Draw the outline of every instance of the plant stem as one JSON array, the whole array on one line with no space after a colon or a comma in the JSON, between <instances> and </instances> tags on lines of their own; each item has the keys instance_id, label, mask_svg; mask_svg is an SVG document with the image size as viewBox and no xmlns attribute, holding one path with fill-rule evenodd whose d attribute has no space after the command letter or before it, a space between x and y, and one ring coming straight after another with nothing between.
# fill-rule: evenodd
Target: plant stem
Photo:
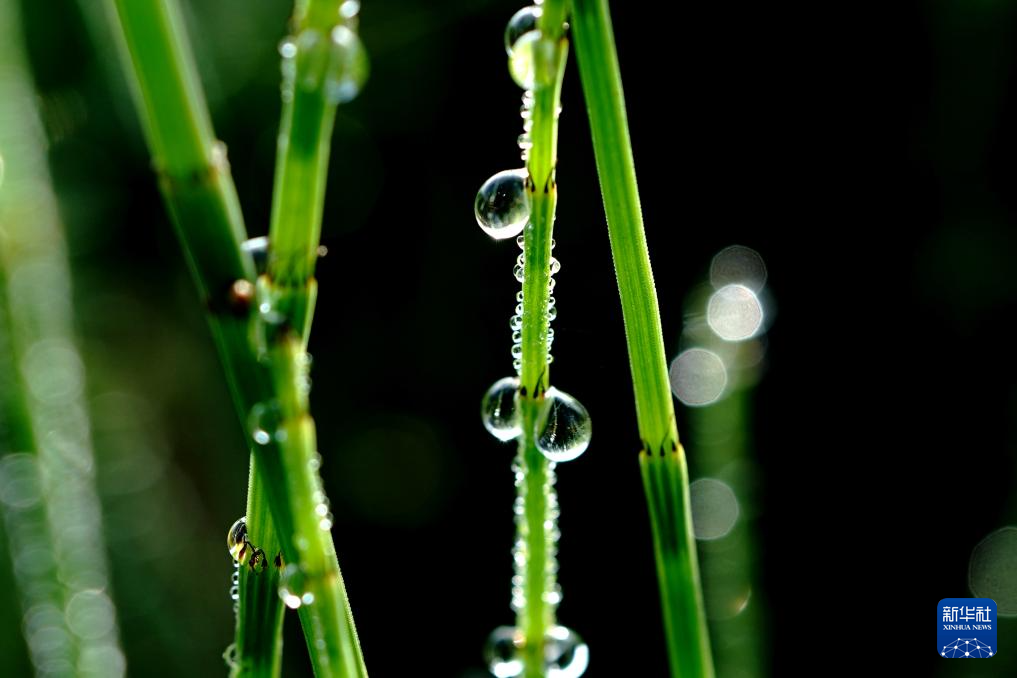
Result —
<instances>
[{"instance_id":1,"label":"plant stem","mask_svg":"<svg viewBox=\"0 0 1017 678\"><path fill-rule=\"evenodd\" d=\"M689 505L687 469L683 449L679 443L654 284L644 232L620 74L607 0L573 0L573 30L579 67L590 123L622 306L642 448L640 462L650 512L672 675L684 677L713 675Z\"/></svg>"},{"instance_id":2,"label":"plant stem","mask_svg":"<svg viewBox=\"0 0 1017 678\"><path fill-rule=\"evenodd\" d=\"M267 272L258 282L267 360L273 373L280 411L282 462L291 477L309 483L292 493L296 518L294 537L304 551L300 566L315 603L298 608L316 675L367 676L361 650L330 532L331 518L317 471L320 460L317 450L314 424L309 412L306 349L317 289L313 275L320 238L330 146L338 99L332 89L352 65L350 59L362 58L362 50L337 47L337 34L345 32L351 45L360 46L339 14L339 0L311 0L297 3L292 28L291 54L284 53L283 110L278 144Z\"/></svg>"},{"instance_id":3,"label":"plant stem","mask_svg":"<svg viewBox=\"0 0 1017 678\"><path fill-rule=\"evenodd\" d=\"M520 377L519 407L522 426L517 463L524 477L518 489L524 510L517 522L517 542L524 549L518 573L523 579L522 591L524 604L518 611L517 626L525 638L523 657L526 678L544 677L544 644L548 629L555 623L555 605L547 597L555 589L556 500L553 492L554 468L536 446L536 428L549 384L548 357L549 304L551 275L551 242L557 195L555 169L557 158L558 114L568 43L563 33L566 4L561 0L549 0L544 4L539 27L543 36L533 48L535 78L530 136L532 142L527 161L528 180L527 187L531 211L524 235L522 346Z\"/></svg>"},{"instance_id":4,"label":"plant stem","mask_svg":"<svg viewBox=\"0 0 1017 678\"><path fill-rule=\"evenodd\" d=\"M123 674L125 669L106 559L99 498L94 483L94 461L87 410L84 366L74 338L71 275L58 209L49 174L43 126L35 106L36 97L26 57L17 3L0 3L0 489L0 503L18 592L21 600L28 651L37 674Z\"/></svg>"},{"instance_id":5,"label":"plant stem","mask_svg":"<svg viewBox=\"0 0 1017 678\"><path fill-rule=\"evenodd\" d=\"M139 108L164 193L191 270L210 313L208 318L243 426L248 431L250 413L273 402L290 402L296 385L281 379L275 366L270 370L259 359L259 352L251 341L255 295L253 260L240 247L246 233L222 146L215 140L176 2L153 3L118 0L114 1L126 47L124 60L134 85ZM266 443L252 447L258 465L250 481L255 497L266 496L273 520L266 525L263 510L249 516L248 531L253 543L277 533L286 562L301 566L335 557L328 534L306 545L297 539L297 526L318 525L313 496L320 484L316 470L302 460L286 457L274 428ZM320 640L333 657L315 663L320 675L364 675L358 647L349 648L343 589L322 581L315 583L315 594L322 605L334 601L344 614L327 614L304 632L317 648ZM244 569L241 573L239 625L252 618L276 619L281 602L276 594L274 575L257 576ZM278 624L263 624L255 628L276 636L256 637L252 629L242 630L238 652L256 653L238 656L239 667L279 667ZM255 599L263 606L260 610L245 610Z\"/></svg>"}]
</instances>

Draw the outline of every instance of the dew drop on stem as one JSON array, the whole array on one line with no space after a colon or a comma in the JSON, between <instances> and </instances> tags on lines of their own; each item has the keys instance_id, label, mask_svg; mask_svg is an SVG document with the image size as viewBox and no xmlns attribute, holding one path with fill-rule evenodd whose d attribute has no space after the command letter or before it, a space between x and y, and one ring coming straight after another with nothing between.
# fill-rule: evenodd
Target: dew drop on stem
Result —
<instances>
[{"instance_id":1,"label":"dew drop on stem","mask_svg":"<svg viewBox=\"0 0 1017 678\"><path fill-rule=\"evenodd\" d=\"M537 423L536 446L545 457L554 462L563 462L572 460L581 455L588 448L592 435L592 428L589 414L585 407L575 398L561 390L551 387L546 394L546 401Z\"/></svg>"},{"instance_id":2,"label":"dew drop on stem","mask_svg":"<svg viewBox=\"0 0 1017 678\"><path fill-rule=\"evenodd\" d=\"M510 19L506 27L504 37L506 52L510 57L513 53L514 47L519 39L524 35L538 29L538 23L542 13L542 9L536 5L525 7L516 12Z\"/></svg>"},{"instance_id":3,"label":"dew drop on stem","mask_svg":"<svg viewBox=\"0 0 1017 678\"><path fill-rule=\"evenodd\" d=\"M494 437L501 441L506 442L517 438L522 431L516 407L516 395L519 388L519 380L515 377L505 377L494 383L485 394L482 401L481 413L484 426Z\"/></svg>"},{"instance_id":4,"label":"dew drop on stem","mask_svg":"<svg viewBox=\"0 0 1017 678\"><path fill-rule=\"evenodd\" d=\"M315 600L314 594L310 591L309 578L304 570L296 564L291 563L285 567L280 578L279 589L279 594L285 605L293 610L305 605L313 604Z\"/></svg>"},{"instance_id":5,"label":"dew drop on stem","mask_svg":"<svg viewBox=\"0 0 1017 678\"><path fill-rule=\"evenodd\" d=\"M521 233L530 216L530 206L526 188L527 171L523 168L501 171L489 178L480 188L475 199L475 217L481 229L491 237L499 240L515 237Z\"/></svg>"}]
</instances>

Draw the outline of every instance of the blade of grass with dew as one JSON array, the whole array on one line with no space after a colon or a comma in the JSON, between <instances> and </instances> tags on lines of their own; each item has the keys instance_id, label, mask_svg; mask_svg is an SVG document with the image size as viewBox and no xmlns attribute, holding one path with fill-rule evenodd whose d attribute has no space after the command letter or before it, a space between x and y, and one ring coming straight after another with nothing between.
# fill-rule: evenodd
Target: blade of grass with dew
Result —
<instances>
[{"instance_id":1,"label":"blade of grass with dew","mask_svg":"<svg viewBox=\"0 0 1017 678\"><path fill-rule=\"evenodd\" d=\"M286 566L286 581L300 580L314 604L301 604L301 593L289 598L298 608L315 672L319 675L367 676L356 630L330 533L332 521L317 472L320 463L308 401L309 385L307 343L317 291L314 270L320 238L331 137L338 104L354 98L367 76L366 54L355 31L359 3L336 0L307 0L296 3L290 36L280 46L283 59L282 112L277 154L267 272L258 279L258 299L266 353L277 387L281 431L286 432L278 443L288 464L311 469L315 483L309 494L297 493L295 497L305 500L295 511L303 520L296 525L295 539L310 544L301 563ZM339 631L338 645L328 643L323 633L332 629Z\"/></svg>"},{"instance_id":2,"label":"blade of grass with dew","mask_svg":"<svg viewBox=\"0 0 1017 678\"><path fill-rule=\"evenodd\" d=\"M245 234L222 147L213 138L192 58L187 49L178 10L169 2L165 11L120 0L117 5L127 44L125 61L136 79L139 105L154 157L162 170L162 186L193 272L207 300L211 323L245 427L253 438L257 471L251 480L254 487L261 483L286 562L304 572L321 572L321 563L336 563L330 533L320 528L327 517L319 515L321 483L314 457L307 464L306 455L287 455L284 450L314 450L313 422L307 417L293 417L293 412L306 411L307 364L302 339L277 327L267 333L274 341L264 342L265 323L251 316L256 288L251 283L254 266L239 246ZM296 577L289 582L291 588L301 578L308 589L287 600L314 601L313 612L301 616L316 673L321 676L366 675L337 563L318 577ZM243 597L249 589L241 572L241 626L258 615L257 609L244 612ZM252 639L250 651L262 655L279 645L273 638L258 644ZM165 135L184 134L182 147L163 147ZM236 648L239 669L246 667L243 647ZM264 594L258 598L272 605L277 598ZM257 661L255 666L278 666L277 662ZM252 526L248 526L252 538L258 537ZM267 289L265 277L259 287Z\"/></svg>"},{"instance_id":3,"label":"blade of grass with dew","mask_svg":"<svg viewBox=\"0 0 1017 678\"><path fill-rule=\"evenodd\" d=\"M705 619L688 495L688 475L684 451L679 443L656 296L644 232L620 74L607 0L573 0L573 33L581 79L588 112L622 307L642 447L639 457L652 526L671 674L682 678L714 675Z\"/></svg>"},{"instance_id":4,"label":"blade of grass with dew","mask_svg":"<svg viewBox=\"0 0 1017 678\"><path fill-rule=\"evenodd\" d=\"M532 143L527 156L527 189L530 206L530 219L524 230L520 386L518 401L519 415L522 426L516 463L524 478L518 485L518 495L523 505L523 514L517 522L517 543L522 545L525 560L517 571L522 577L523 605L518 609L517 628L524 638L522 656L525 678L542 678L545 674L545 642L549 629L556 624L555 606L547 597L556 587L555 557L557 522L553 485L554 471L549 461L537 447L536 428L550 383L548 366L549 304L551 284L551 242L557 195L555 169L557 160L558 112L568 47L563 28L566 6L564 0L549 0L543 4L539 27L542 37L534 45L532 52L534 76L530 137Z\"/></svg>"},{"instance_id":5,"label":"blade of grass with dew","mask_svg":"<svg viewBox=\"0 0 1017 678\"><path fill-rule=\"evenodd\" d=\"M252 256L241 248L246 231L222 144L215 139L176 0L160 3L117 0L108 4L120 50L163 192L191 272L208 311L209 323L243 427L248 426L247 413L271 391L270 378L259 364L250 342L255 270ZM236 642L227 651L226 658L234 675L269 676L278 674L283 605L277 594L279 572L270 568L259 577L243 568L239 571ZM271 555L282 546L266 538L279 533L266 511L254 510L247 521L248 534L255 544ZM287 518L285 485L276 477L273 488L254 492L255 496L272 495L284 522ZM252 462L249 483L254 489L271 480L258 472Z\"/></svg>"},{"instance_id":6,"label":"blade of grass with dew","mask_svg":"<svg viewBox=\"0 0 1017 678\"><path fill-rule=\"evenodd\" d=\"M91 433L84 397L84 370L74 337L70 270L58 210L47 167L46 141L38 112L15 3L0 3L0 373L0 501L23 610L25 639L37 673L124 675L126 664L119 642L115 607L109 593L109 578L101 520L102 511L94 483Z\"/></svg>"}]
</instances>

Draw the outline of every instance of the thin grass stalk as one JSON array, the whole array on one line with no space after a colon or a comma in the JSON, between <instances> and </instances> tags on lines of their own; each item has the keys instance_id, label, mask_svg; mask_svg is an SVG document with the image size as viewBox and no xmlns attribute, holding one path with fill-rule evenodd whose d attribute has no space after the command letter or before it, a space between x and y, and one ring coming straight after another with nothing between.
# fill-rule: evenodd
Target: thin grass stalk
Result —
<instances>
[{"instance_id":1,"label":"thin grass stalk","mask_svg":"<svg viewBox=\"0 0 1017 678\"><path fill-rule=\"evenodd\" d=\"M102 510L94 484L94 462L86 403L83 364L74 338L71 278L58 210L47 166L46 143L26 56L16 3L0 3L0 505L24 618L23 628L31 660L38 675L102 672L115 677L125 672L125 658L119 646L116 612L109 591L110 584L101 523Z\"/></svg>"},{"instance_id":2,"label":"thin grass stalk","mask_svg":"<svg viewBox=\"0 0 1017 678\"><path fill-rule=\"evenodd\" d=\"M607 0L573 0L573 35L590 124L622 306L642 449L639 458L652 526L671 674L682 678L714 675L690 514L686 460L678 436L657 302L643 225L620 72Z\"/></svg>"},{"instance_id":3,"label":"thin grass stalk","mask_svg":"<svg viewBox=\"0 0 1017 678\"><path fill-rule=\"evenodd\" d=\"M524 639L522 656L525 678L542 678L545 674L544 645L549 630L556 622L555 605L547 599L556 588L555 547L557 526L553 467L536 446L536 429L545 395L550 385L548 349L552 235L557 196L555 173L557 161L558 115L568 44L563 29L567 4L560 0L549 0L544 4L539 26L542 36L533 50L535 72L530 137L532 144L527 157L527 189L531 212L524 233L522 344L518 406L522 426L516 463L523 473L518 493L523 505L523 515L517 523L517 542L522 545L525 558L521 568L523 603L517 614L517 626Z\"/></svg>"},{"instance_id":4,"label":"thin grass stalk","mask_svg":"<svg viewBox=\"0 0 1017 678\"><path fill-rule=\"evenodd\" d=\"M312 0L297 3L291 27L292 36L283 43L282 115L278 145L267 270L259 281L259 304L265 332L267 362L274 373L280 411L280 448L293 477L299 477L301 469L311 469L314 483L309 491L292 495L301 502L294 512L302 518L295 526L294 539L303 544L306 555L293 575L303 581L314 602L298 608L316 675L367 676L353 618L330 533L332 519L317 472L320 461L308 402L309 380L306 373L309 360L306 350L317 290L313 274L319 246L332 131L338 103L354 96L366 74L366 57L355 33L356 17L351 5L338 0ZM329 632L338 632L338 645L329 641Z\"/></svg>"},{"instance_id":5,"label":"thin grass stalk","mask_svg":"<svg viewBox=\"0 0 1017 678\"><path fill-rule=\"evenodd\" d=\"M115 4L126 49L125 58L163 190L190 267L210 313L210 324L245 431L250 431L249 412L280 400L278 387L292 388L259 360L260 352L253 342L255 293L253 260L240 247L246 236L238 203L222 145L215 140L178 9L174 1L156 4L118 0ZM272 525L257 523L268 516L264 511L253 511L248 523L249 537L255 545L273 532L279 536L285 561L299 566L307 557L326 560L335 552L329 541L311 545L317 554L298 548L296 526L318 525L310 499L321 486L315 469L304 463L285 463L279 437L271 434L263 443L252 446L258 469L251 478L252 496L265 495L271 510ZM280 616L275 573L262 577L243 569L240 574L240 606L234 672L271 675L278 668L278 623L259 623ZM359 656L359 649L349 650L343 616L304 627L314 654L327 656L314 663L320 675L357 675L363 666L343 669L344 656ZM331 597L345 599L341 586L320 580L315 585L318 600L329 601L328 585L337 590ZM256 628L266 631L268 638L253 632Z\"/></svg>"}]
</instances>

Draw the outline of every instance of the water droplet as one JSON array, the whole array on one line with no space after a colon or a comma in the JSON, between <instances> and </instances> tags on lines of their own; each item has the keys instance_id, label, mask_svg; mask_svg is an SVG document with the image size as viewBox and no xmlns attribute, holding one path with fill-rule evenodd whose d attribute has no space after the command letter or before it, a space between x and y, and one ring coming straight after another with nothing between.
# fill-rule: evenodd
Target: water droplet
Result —
<instances>
[{"instance_id":1,"label":"water droplet","mask_svg":"<svg viewBox=\"0 0 1017 678\"><path fill-rule=\"evenodd\" d=\"M521 372L522 363L521 359L514 359L513 362L513 367L518 376Z\"/></svg>"},{"instance_id":2,"label":"water droplet","mask_svg":"<svg viewBox=\"0 0 1017 678\"><path fill-rule=\"evenodd\" d=\"M746 286L739 284L730 284L719 289L711 295L707 308L707 322L711 329L722 339L729 341L740 341L751 338L761 327L764 315L762 305L754 292Z\"/></svg>"},{"instance_id":3,"label":"water droplet","mask_svg":"<svg viewBox=\"0 0 1017 678\"><path fill-rule=\"evenodd\" d=\"M1017 615L1017 581L1014 577L1014 573L1017 569L1017 526L1007 526L990 533L974 547L969 560L968 579L969 588L975 596L991 598L997 603L999 616L1010 617Z\"/></svg>"},{"instance_id":4,"label":"water droplet","mask_svg":"<svg viewBox=\"0 0 1017 678\"><path fill-rule=\"evenodd\" d=\"M293 610L305 605L313 604L315 599L314 595L309 589L309 579L306 575L305 571L295 564L289 564L284 569L280 579L279 594L285 605Z\"/></svg>"},{"instance_id":5,"label":"water droplet","mask_svg":"<svg viewBox=\"0 0 1017 678\"><path fill-rule=\"evenodd\" d=\"M506 52L511 57L515 45L519 38L528 33L537 30L539 18L542 14L541 8L536 6L529 6L521 9L514 14L509 21L506 28L504 37Z\"/></svg>"},{"instance_id":6,"label":"water droplet","mask_svg":"<svg viewBox=\"0 0 1017 678\"><path fill-rule=\"evenodd\" d=\"M555 320L557 316L557 309L553 306L549 306L547 314L548 320L551 321Z\"/></svg>"},{"instance_id":7,"label":"water droplet","mask_svg":"<svg viewBox=\"0 0 1017 678\"><path fill-rule=\"evenodd\" d=\"M586 450L592 437L592 426L588 411L578 400L564 392L552 387L545 394L546 401L537 424L536 446L545 457L554 462L565 462L576 458Z\"/></svg>"},{"instance_id":8,"label":"water droplet","mask_svg":"<svg viewBox=\"0 0 1017 678\"><path fill-rule=\"evenodd\" d=\"M329 52L320 31L312 28L306 28L296 38L296 71L297 81L300 87L307 90L315 90L320 87L325 77L325 73L329 66Z\"/></svg>"},{"instance_id":9,"label":"water droplet","mask_svg":"<svg viewBox=\"0 0 1017 678\"><path fill-rule=\"evenodd\" d=\"M589 650L587 645L577 633L566 627L558 625L550 628L545 638L544 654L545 658L545 667L547 678L579 678L587 669L589 662Z\"/></svg>"},{"instance_id":10,"label":"water droplet","mask_svg":"<svg viewBox=\"0 0 1017 678\"><path fill-rule=\"evenodd\" d=\"M672 363L669 370L669 375L672 391L683 404L690 406L703 406L711 404L721 397L727 384L727 371L722 359L716 354L703 348L691 348L681 353Z\"/></svg>"},{"instance_id":11,"label":"water droplet","mask_svg":"<svg viewBox=\"0 0 1017 678\"><path fill-rule=\"evenodd\" d=\"M547 678L578 678L583 675L589 664L589 652L588 647L578 634L566 627L557 625L549 628L544 641L544 672ZM525 637L516 627L502 626L496 628L489 636L485 646L484 653L490 672L498 678L514 678L523 674L524 669L522 654L525 644ZM514 601L514 606L521 608L525 601Z\"/></svg>"},{"instance_id":12,"label":"water droplet","mask_svg":"<svg viewBox=\"0 0 1017 678\"><path fill-rule=\"evenodd\" d=\"M516 236L523 230L529 218L530 206L526 188L527 172L525 168L500 171L484 182L477 194L475 202L475 215L478 223L483 231L493 238L500 240Z\"/></svg>"},{"instance_id":13,"label":"water droplet","mask_svg":"<svg viewBox=\"0 0 1017 678\"><path fill-rule=\"evenodd\" d=\"M342 19L348 21L358 16L361 6L359 0L346 0L339 6L339 14Z\"/></svg>"},{"instance_id":14,"label":"water droplet","mask_svg":"<svg viewBox=\"0 0 1017 678\"><path fill-rule=\"evenodd\" d=\"M490 671L496 678L513 678L522 675L524 668L520 653L525 641L523 634L514 627L508 626L499 626L488 637L484 650L484 656Z\"/></svg>"},{"instance_id":15,"label":"water droplet","mask_svg":"<svg viewBox=\"0 0 1017 678\"><path fill-rule=\"evenodd\" d=\"M555 275L560 271L561 267L560 261L553 257L550 260L550 275Z\"/></svg>"},{"instance_id":16,"label":"water droplet","mask_svg":"<svg viewBox=\"0 0 1017 678\"><path fill-rule=\"evenodd\" d=\"M521 234L516 237L516 242L517 246L521 249L525 249L525 236Z\"/></svg>"},{"instance_id":17,"label":"water droplet","mask_svg":"<svg viewBox=\"0 0 1017 678\"><path fill-rule=\"evenodd\" d=\"M513 315L510 319L510 328L514 331L521 330L523 322L522 321L522 316L517 314L518 315Z\"/></svg>"},{"instance_id":18,"label":"water droplet","mask_svg":"<svg viewBox=\"0 0 1017 678\"><path fill-rule=\"evenodd\" d=\"M332 103L339 104L348 102L355 98L367 80L369 69L367 53L357 33L345 25L338 25L331 31L331 61L325 85L326 98Z\"/></svg>"},{"instance_id":19,"label":"water droplet","mask_svg":"<svg viewBox=\"0 0 1017 678\"><path fill-rule=\"evenodd\" d=\"M513 269L513 274L516 280L521 283L524 282L525 277L524 274L524 267L517 264Z\"/></svg>"},{"instance_id":20,"label":"water droplet","mask_svg":"<svg viewBox=\"0 0 1017 678\"><path fill-rule=\"evenodd\" d=\"M723 481L711 478L701 478L691 483L689 490L694 536L699 540L714 540L722 538L729 534L736 522L740 512L737 498L730 486Z\"/></svg>"},{"instance_id":21,"label":"water droplet","mask_svg":"<svg viewBox=\"0 0 1017 678\"><path fill-rule=\"evenodd\" d=\"M511 351L511 355L515 358L521 358L522 352L523 352L521 344L513 344Z\"/></svg>"},{"instance_id":22,"label":"water droplet","mask_svg":"<svg viewBox=\"0 0 1017 678\"><path fill-rule=\"evenodd\" d=\"M519 380L515 377L505 377L495 382L491 388L487 389L480 407L480 415L484 422L484 427L496 438L504 442L517 438L522 431L516 409L516 393L519 389Z\"/></svg>"},{"instance_id":23,"label":"water droplet","mask_svg":"<svg viewBox=\"0 0 1017 678\"><path fill-rule=\"evenodd\" d=\"M248 421L249 430L255 443L262 446L270 444L273 440L280 441L286 436L280 427L281 421L281 412L277 402L272 401L265 403L258 403L251 410Z\"/></svg>"},{"instance_id":24,"label":"water droplet","mask_svg":"<svg viewBox=\"0 0 1017 678\"><path fill-rule=\"evenodd\" d=\"M536 61L534 53L543 40L542 33L538 30L532 30L520 35L513 44L509 54L509 67L510 75L517 85L526 90L532 90L536 83Z\"/></svg>"},{"instance_id":25,"label":"water droplet","mask_svg":"<svg viewBox=\"0 0 1017 678\"><path fill-rule=\"evenodd\" d=\"M723 249L713 257L710 267L710 282L717 289L729 284L742 284L757 293L764 287L767 277L767 268L760 254L751 248L739 245L733 245Z\"/></svg>"},{"instance_id":26,"label":"water droplet","mask_svg":"<svg viewBox=\"0 0 1017 678\"><path fill-rule=\"evenodd\" d=\"M517 137L517 143L520 149L525 150L530 148L534 145L528 133L524 133Z\"/></svg>"},{"instance_id":27,"label":"water droplet","mask_svg":"<svg viewBox=\"0 0 1017 678\"><path fill-rule=\"evenodd\" d=\"M247 536L246 517L241 517L229 528L227 536L227 544L229 552L236 562L242 565L246 563L250 557L252 549L249 546Z\"/></svg>"},{"instance_id":28,"label":"water droplet","mask_svg":"<svg viewBox=\"0 0 1017 678\"><path fill-rule=\"evenodd\" d=\"M285 59L291 59L295 57L297 53L297 48L296 44L291 37L285 37L280 43L278 49L281 56Z\"/></svg>"}]
</instances>

